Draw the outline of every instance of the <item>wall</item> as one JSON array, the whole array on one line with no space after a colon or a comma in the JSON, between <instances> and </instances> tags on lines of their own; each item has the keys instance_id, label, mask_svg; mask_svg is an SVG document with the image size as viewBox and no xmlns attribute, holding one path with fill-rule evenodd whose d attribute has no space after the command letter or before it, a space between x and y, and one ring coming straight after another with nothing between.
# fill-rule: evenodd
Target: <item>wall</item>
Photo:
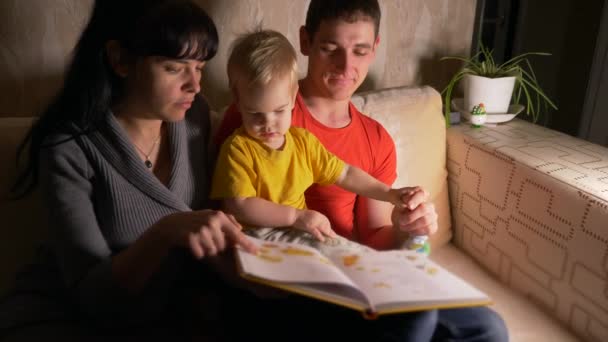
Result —
<instances>
[{"instance_id":1,"label":"wall","mask_svg":"<svg viewBox=\"0 0 608 342\"><path fill-rule=\"evenodd\" d=\"M0 95L0 116L29 116L38 113L60 86L63 69L79 33L87 19L93 0L1 0L0 5ZM383 14L380 31L381 43L376 60L361 90L365 90L402 85L429 84L440 90L459 65L438 60L440 56L468 54L470 48L476 0L380 0ZM213 107L219 108L230 101L225 73L225 60L229 43L234 37L261 22L267 27L281 31L298 47L298 28L304 21L308 1L298 0L285 1L281 0L196 0L205 8L216 22L221 36L219 55L211 61L205 71L203 89ZM302 56L299 63L304 73L305 60Z\"/></svg>"},{"instance_id":2,"label":"wall","mask_svg":"<svg viewBox=\"0 0 608 342\"><path fill-rule=\"evenodd\" d=\"M29 116L38 112L59 87L64 66L83 26L88 17L93 0L1 0L0 5L0 116Z\"/></svg>"}]
</instances>

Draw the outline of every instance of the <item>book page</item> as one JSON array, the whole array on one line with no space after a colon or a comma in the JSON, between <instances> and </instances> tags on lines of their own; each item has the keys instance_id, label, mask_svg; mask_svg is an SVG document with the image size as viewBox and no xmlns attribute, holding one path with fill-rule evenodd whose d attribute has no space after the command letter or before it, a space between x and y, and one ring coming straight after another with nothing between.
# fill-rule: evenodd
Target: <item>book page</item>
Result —
<instances>
[{"instance_id":1,"label":"book page","mask_svg":"<svg viewBox=\"0 0 608 342\"><path fill-rule=\"evenodd\" d=\"M370 310L379 313L399 312L489 304L490 300L485 294L415 251L402 250L396 251L377 251L343 238L328 239L324 242L320 242L302 231L282 229L258 228L246 232L261 250L256 256L239 249L237 253L245 276L268 285L360 310Z\"/></svg>"},{"instance_id":2,"label":"book page","mask_svg":"<svg viewBox=\"0 0 608 342\"><path fill-rule=\"evenodd\" d=\"M453 306L488 302L489 298L483 293L420 254L413 251L399 250L401 251L377 251L362 253L351 253L343 251L332 254L329 258L342 269L345 274L350 277L367 296L372 304L374 310L393 308L440 306L448 307Z\"/></svg>"},{"instance_id":3,"label":"book page","mask_svg":"<svg viewBox=\"0 0 608 342\"><path fill-rule=\"evenodd\" d=\"M358 287L334 265L329 259L313 248L299 244L276 241L266 241L251 237L251 241L258 245L258 255L248 253L239 248L237 250L237 256L241 264L242 271L246 274L260 278L285 283L298 283L302 284L311 283L338 284L356 288Z\"/></svg>"}]
</instances>

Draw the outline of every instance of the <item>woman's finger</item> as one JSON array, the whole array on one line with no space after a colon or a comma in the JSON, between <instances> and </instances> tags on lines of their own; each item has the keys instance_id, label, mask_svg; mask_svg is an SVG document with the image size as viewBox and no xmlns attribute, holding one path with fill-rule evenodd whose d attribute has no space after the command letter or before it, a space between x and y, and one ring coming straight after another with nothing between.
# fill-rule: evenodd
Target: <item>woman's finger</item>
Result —
<instances>
[{"instance_id":1,"label":"woman's finger","mask_svg":"<svg viewBox=\"0 0 608 342\"><path fill-rule=\"evenodd\" d=\"M199 234L193 233L192 232L188 234L188 244L193 255L196 259L202 259L205 255L204 251L200 243L200 239L198 235Z\"/></svg>"},{"instance_id":2,"label":"woman's finger","mask_svg":"<svg viewBox=\"0 0 608 342\"><path fill-rule=\"evenodd\" d=\"M206 227L203 227L200 232L199 236L201 245L205 251L205 255L206 254L210 256L213 256L217 254L217 249L214 243L212 235L210 228Z\"/></svg>"},{"instance_id":3,"label":"woman's finger","mask_svg":"<svg viewBox=\"0 0 608 342\"><path fill-rule=\"evenodd\" d=\"M223 251L226 247L226 243L224 233L221 228L221 227L217 225L214 225L210 227L211 239L212 237L213 242L219 251Z\"/></svg>"},{"instance_id":4,"label":"woman's finger","mask_svg":"<svg viewBox=\"0 0 608 342\"><path fill-rule=\"evenodd\" d=\"M227 239L240 246L246 251L250 253L257 254L257 246L236 226L232 224L223 226L223 230L227 238Z\"/></svg>"},{"instance_id":5,"label":"woman's finger","mask_svg":"<svg viewBox=\"0 0 608 342\"><path fill-rule=\"evenodd\" d=\"M242 230L243 228L242 226L236 219L232 214L227 214L228 219L238 228L236 229Z\"/></svg>"}]
</instances>

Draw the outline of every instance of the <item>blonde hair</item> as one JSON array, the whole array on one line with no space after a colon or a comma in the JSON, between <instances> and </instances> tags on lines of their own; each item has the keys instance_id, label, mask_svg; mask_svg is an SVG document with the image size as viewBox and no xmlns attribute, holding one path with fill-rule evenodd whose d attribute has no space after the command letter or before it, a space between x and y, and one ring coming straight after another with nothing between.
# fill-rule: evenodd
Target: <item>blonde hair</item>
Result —
<instances>
[{"instance_id":1,"label":"blonde hair","mask_svg":"<svg viewBox=\"0 0 608 342\"><path fill-rule=\"evenodd\" d=\"M231 52L228 61L227 69L230 87L234 90L239 79L246 81L248 86L255 85L265 85L277 77L290 76L294 89L297 84L298 74L296 51L286 37L277 31L269 30L257 30L239 37L232 43Z\"/></svg>"}]
</instances>

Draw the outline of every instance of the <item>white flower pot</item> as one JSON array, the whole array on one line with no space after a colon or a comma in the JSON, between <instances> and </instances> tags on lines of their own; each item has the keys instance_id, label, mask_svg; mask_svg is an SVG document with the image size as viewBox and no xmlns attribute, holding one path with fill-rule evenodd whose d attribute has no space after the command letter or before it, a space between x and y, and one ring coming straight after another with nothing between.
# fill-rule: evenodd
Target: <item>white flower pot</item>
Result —
<instances>
[{"instance_id":1,"label":"white flower pot","mask_svg":"<svg viewBox=\"0 0 608 342\"><path fill-rule=\"evenodd\" d=\"M515 77L490 78L471 75L465 75L463 79L464 83L464 101L465 109L470 112L474 106L483 103L487 113L508 113L509 106L515 83Z\"/></svg>"}]
</instances>

